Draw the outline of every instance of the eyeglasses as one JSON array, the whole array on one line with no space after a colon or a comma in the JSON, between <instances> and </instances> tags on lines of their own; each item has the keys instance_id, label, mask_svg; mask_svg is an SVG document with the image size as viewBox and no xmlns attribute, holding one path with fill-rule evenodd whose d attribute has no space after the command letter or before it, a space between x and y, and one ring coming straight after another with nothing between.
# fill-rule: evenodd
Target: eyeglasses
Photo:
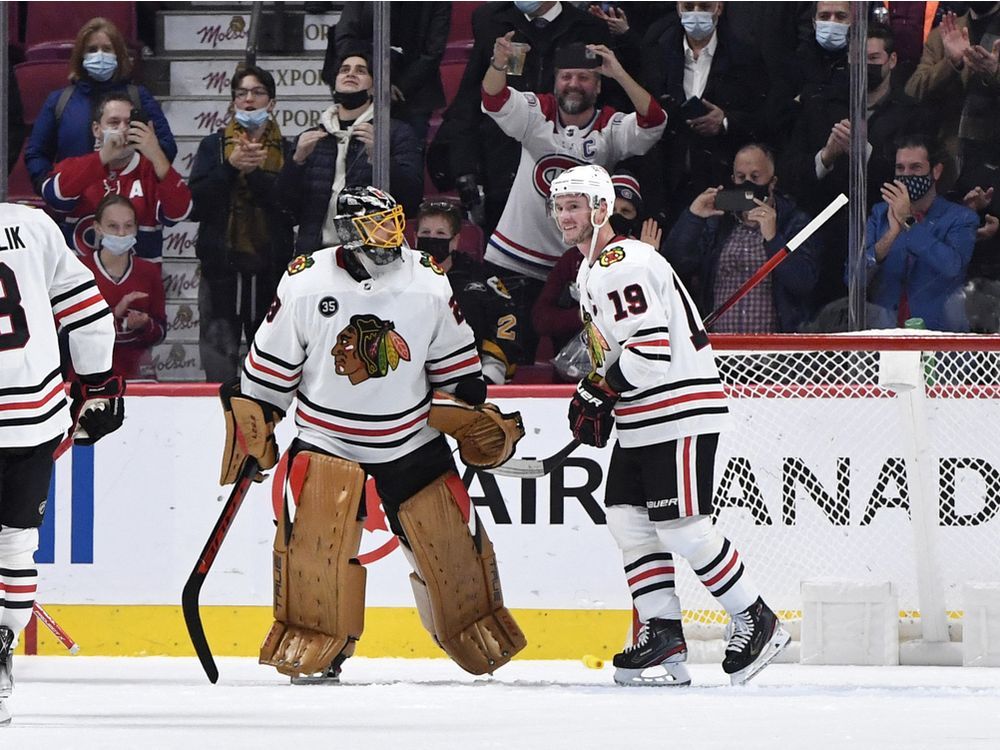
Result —
<instances>
[{"instance_id":1,"label":"eyeglasses","mask_svg":"<svg viewBox=\"0 0 1000 750\"><path fill-rule=\"evenodd\" d=\"M263 97L269 95L268 90L262 87L257 87L252 89L238 88L233 91L234 98L239 99L245 98L249 95L255 98Z\"/></svg>"}]
</instances>

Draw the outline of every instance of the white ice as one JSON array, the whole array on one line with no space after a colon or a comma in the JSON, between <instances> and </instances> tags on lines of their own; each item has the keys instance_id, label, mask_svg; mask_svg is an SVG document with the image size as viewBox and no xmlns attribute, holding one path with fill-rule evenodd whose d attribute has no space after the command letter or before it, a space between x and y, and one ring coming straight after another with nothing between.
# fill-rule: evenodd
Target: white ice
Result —
<instances>
[{"instance_id":1,"label":"white ice","mask_svg":"<svg viewBox=\"0 0 1000 750\"><path fill-rule=\"evenodd\" d=\"M653 748L749 750L932 748L936 750L1000 748L1000 672L989 669L916 667L808 667L775 663L747 687L729 687L719 665L692 664L693 688L620 688L611 683L611 668L588 670L581 661L515 661L490 678L470 677L446 660L351 659L340 686L297 686L250 659L220 658L220 682L211 686L192 658L92 658L82 657L16 657L16 690L7 703L14 717L12 726L0 729L0 749L77 750L124 748L311 750L317 748L476 750L483 748L526 750Z\"/></svg>"}]
</instances>

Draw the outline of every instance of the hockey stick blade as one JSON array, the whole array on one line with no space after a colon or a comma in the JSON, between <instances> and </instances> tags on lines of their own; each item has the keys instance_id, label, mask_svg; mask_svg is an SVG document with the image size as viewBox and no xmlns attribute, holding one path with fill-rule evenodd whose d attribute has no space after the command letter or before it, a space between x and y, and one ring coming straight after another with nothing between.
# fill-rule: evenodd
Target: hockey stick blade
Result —
<instances>
[{"instance_id":1,"label":"hockey stick blade","mask_svg":"<svg viewBox=\"0 0 1000 750\"><path fill-rule=\"evenodd\" d=\"M233 489L184 587L182 594L182 610L186 626L196 654L211 683L215 684L220 676L205 634L200 615L199 602L200 590L239 509L259 469L256 459L248 457L244 462Z\"/></svg>"},{"instance_id":2,"label":"hockey stick blade","mask_svg":"<svg viewBox=\"0 0 1000 750\"><path fill-rule=\"evenodd\" d=\"M580 440L574 439L556 453L545 459L510 459L501 466L485 470L496 475L523 478L537 478L547 475L555 468L563 463L566 459L580 444Z\"/></svg>"}]
</instances>

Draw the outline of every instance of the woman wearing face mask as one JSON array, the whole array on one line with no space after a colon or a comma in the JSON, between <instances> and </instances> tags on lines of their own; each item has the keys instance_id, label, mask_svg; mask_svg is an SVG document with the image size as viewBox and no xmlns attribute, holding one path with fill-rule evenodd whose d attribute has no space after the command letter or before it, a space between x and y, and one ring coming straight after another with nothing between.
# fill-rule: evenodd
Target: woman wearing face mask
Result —
<instances>
[{"instance_id":1,"label":"woman wearing face mask","mask_svg":"<svg viewBox=\"0 0 1000 750\"><path fill-rule=\"evenodd\" d=\"M164 339L166 325L164 290L159 265L134 256L138 228L135 209L126 197L111 193L99 203L94 216L94 228L100 251L81 259L93 273L99 290L113 312L116 332L112 372L127 379L155 378L151 347Z\"/></svg>"},{"instance_id":2,"label":"woman wearing face mask","mask_svg":"<svg viewBox=\"0 0 1000 750\"><path fill-rule=\"evenodd\" d=\"M237 376L240 342L249 343L268 310L283 271L291 257L293 241L292 222L273 201L274 185L283 166L291 157L290 145L284 140L274 116L276 88L272 74L256 66L241 66L231 79L232 118L227 127L202 139L193 162L190 180L195 220L200 222L196 251L201 264L201 283L199 295L201 357L208 380L223 382Z\"/></svg>"},{"instance_id":3,"label":"woman wearing face mask","mask_svg":"<svg viewBox=\"0 0 1000 750\"><path fill-rule=\"evenodd\" d=\"M126 91L136 107L147 114L162 149L171 162L177 154L177 147L168 123L159 104L145 87L132 84L130 77L132 66L124 39L115 25L104 18L93 18L79 30L69 61L70 85L52 92L47 98L34 124L25 152L26 165L36 191L41 195L41 184L55 163L68 157L85 155L94 149L90 123L92 108L101 96L111 91Z\"/></svg>"}]
</instances>

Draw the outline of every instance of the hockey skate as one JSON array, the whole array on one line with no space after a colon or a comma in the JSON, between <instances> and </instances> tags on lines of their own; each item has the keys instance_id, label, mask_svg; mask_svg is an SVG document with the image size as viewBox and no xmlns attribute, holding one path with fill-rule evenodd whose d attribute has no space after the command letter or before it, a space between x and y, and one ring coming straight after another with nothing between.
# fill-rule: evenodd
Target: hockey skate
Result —
<instances>
[{"instance_id":1,"label":"hockey skate","mask_svg":"<svg viewBox=\"0 0 1000 750\"><path fill-rule=\"evenodd\" d=\"M340 675L342 670L342 666L348 657L345 649L332 661L330 665L325 671L310 675L303 675L291 677L291 684L296 685L336 685L340 683Z\"/></svg>"},{"instance_id":2,"label":"hockey skate","mask_svg":"<svg viewBox=\"0 0 1000 750\"><path fill-rule=\"evenodd\" d=\"M687 686L692 681L684 663L688 654L680 620L653 618L643 624L635 643L613 657L615 669L614 682L624 686Z\"/></svg>"},{"instance_id":3,"label":"hockey skate","mask_svg":"<svg viewBox=\"0 0 1000 750\"><path fill-rule=\"evenodd\" d=\"M14 635L12 630L6 626L0 626L0 727L11 723L11 716L5 705L5 700L11 695L14 683L13 678L13 647Z\"/></svg>"},{"instance_id":4,"label":"hockey skate","mask_svg":"<svg viewBox=\"0 0 1000 750\"><path fill-rule=\"evenodd\" d=\"M731 685L741 685L746 683L771 662L790 643L790 636L774 613L759 596L755 603L732 618L732 630L722 667L731 676Z\"/></svg>"}]
</instances>

